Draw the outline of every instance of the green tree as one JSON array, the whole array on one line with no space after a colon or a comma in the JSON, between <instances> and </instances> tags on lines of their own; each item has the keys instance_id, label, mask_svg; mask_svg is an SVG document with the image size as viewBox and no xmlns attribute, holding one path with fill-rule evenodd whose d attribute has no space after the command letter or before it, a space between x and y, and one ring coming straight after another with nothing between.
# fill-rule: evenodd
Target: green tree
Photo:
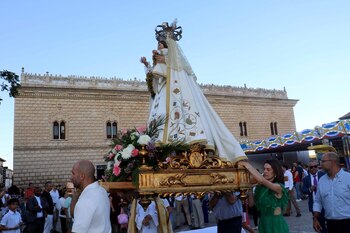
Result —
<instances>
[{"instance_id":1,"label":"green tree","mask_svg":"<svg viewBox=\"0 0 350 233\"><path fill-rule=\"evenodd\" d=\"M5 70L4 71L0 71L0 79L4 80L3 81L1 84L1 91L8 91L10 97L16 97L18 94L18 90L20 87L21 86L19 82L19 76L12 72ZM0 104L3 99L0 96Z\"/></svg>"}]
</instances>

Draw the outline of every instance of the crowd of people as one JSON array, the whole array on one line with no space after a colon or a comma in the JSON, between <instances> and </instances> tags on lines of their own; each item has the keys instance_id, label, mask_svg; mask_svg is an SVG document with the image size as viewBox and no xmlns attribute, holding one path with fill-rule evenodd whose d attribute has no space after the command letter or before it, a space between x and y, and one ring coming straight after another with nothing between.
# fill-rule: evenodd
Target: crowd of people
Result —
<instances>
[{"instance_id":1,"label":"crowd of people","mask_svg":"<svg viewBox=\"0 0 350 233\"><path fill-rule=\"evenodd\" d=\"M180 228L186 230L205 228L209 220L209 213L213 214L217 221L217 233L224 233L229 232L238 233L245 232L254 233L257 228L259 233L282 233L289 232L289 227L284 218L291 216L291 206L295 207L296 217L300 217L301 213L298 203L298 189L300 189L300 199L308 199L309 210L313 215L313 226L316 232L325 233L350 233L350 173L340 167L339 157L336 153L330 152L323 155L320 166L316 160L309 161L306 169L299 164L293 164L291 170L279 160L271 159L265 162L262 174L247 161L239 161L239 166L245 167L257 181L257 185L248 193L248 199L243 203L239 197L240 193L224 192L209 193L199 197L192 195L182 195L172 198L154 199L146 209L136 197L132 202L129 196L122 193L108 193L95 179L95 169L93 164L86 160L79 161L73 166L71 180L74 186L68 189L64 188L49 181L44 184L43 190L39 187L35 187L30 183L27 188L22 190L14 185L7 190L3 189L0 193L1 216L0 227L0 232L21 233L19 232L39 233L72 232L157 233L161 227L163 232L173 232ZM248 212L253 215L254 227L249 222Z\"/></svg>"}]
</instances>

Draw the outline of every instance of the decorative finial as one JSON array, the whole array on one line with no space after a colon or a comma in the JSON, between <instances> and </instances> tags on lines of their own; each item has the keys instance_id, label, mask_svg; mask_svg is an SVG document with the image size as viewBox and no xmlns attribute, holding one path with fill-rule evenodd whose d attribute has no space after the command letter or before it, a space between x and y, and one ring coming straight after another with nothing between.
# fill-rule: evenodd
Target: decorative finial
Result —
<instances>
[{"instance_id":1,"label":"decorative finial","mask_svg":"<svg viewBox=\"0 0 350 233\"><path fill-rule=\"evenodd\" d=\"M22 67L21 72L24 73L24 67Z\"/></svg>"},{"instance_id":2,"label":"decorative finial","mask_svg":"<svg viewBox=\"0 0 350 233\"><path fill-rule=\"evenodd\" d=\"M155 29L155 34L157 41L165 41L167 37L168 36L173 39L173 40L178 41L182 38L182 28L181 26L177 27L177 19L175 19L169 26L168 22L164 22L160 25L158 25Z\"/></svg>"}]
</instances>

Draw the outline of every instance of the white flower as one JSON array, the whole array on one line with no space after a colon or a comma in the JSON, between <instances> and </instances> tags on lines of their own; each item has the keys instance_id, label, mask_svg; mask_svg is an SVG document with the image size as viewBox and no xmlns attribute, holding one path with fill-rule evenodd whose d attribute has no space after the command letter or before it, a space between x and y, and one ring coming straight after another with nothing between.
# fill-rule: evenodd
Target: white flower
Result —
<instances>
[{"instance_id":1,"label":"white flower","mask_svg":"<svg viewBox=\"0 0 350 233\"><path fill-rule=\"evenodd\" d=\"M134 145L133 144L129 144L126 149L130 150L131 151L135 149Z\"/></svg>"},{"instance_id":2,"label":"white flower","mask_svg":"<svg viewBox=\"0 0 350 233\"><path fill-rule=\"evenodd\" d=\"M107 170L108 170L112 169L113 165L113 162L112 161L108 161L107 166Z\"/></svg>"},{"instance_id":3,"label":"white flower","mask_svg":"<svg viewBox=\"0 0 350 233\"><path fill-rule=\"evenodd\" d=\"M125 158L125 160L130 158L131 156L131 152L129 150L125 149L121 152L121 155L124 160Z\"/></svg>"},{"instance_id":4,"label":"white flower","mask_svg":"<svg viewBox=\"0 0 350 233\"><path fill-rule=\"evenodd\" d=\"M147 145L151 140L151 138L147 135L141 135L137 142L138 143L141 145Z\"/></svg>"},{"instance_id":5,"label":"white flower","mask_svg":"<svg viewBox=\"0 0 350 233\"><path fill-rule=\"evenodd\" d=\"M132 153L132 151L136 148L131 144L130 143L127 147L122 150L121 155L124 160L125 158L125 160L130 158Z\"/></svg>"}]
</instances>

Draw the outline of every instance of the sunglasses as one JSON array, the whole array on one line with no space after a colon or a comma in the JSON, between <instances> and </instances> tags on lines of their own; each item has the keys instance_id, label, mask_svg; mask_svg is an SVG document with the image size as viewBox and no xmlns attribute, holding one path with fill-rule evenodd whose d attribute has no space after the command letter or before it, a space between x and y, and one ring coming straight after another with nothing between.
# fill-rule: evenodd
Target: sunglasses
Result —
<instances>
[{"instance_id":1,"label":"sunglasses","mask_svg":"<svg viewBox=\"0 0 350 233\"><path fill-rule=\"evenodd\" d=\"M309 166L310 169L317 168L319 166L315 165L313 166Z\"/></svg>"}]
</instances>

